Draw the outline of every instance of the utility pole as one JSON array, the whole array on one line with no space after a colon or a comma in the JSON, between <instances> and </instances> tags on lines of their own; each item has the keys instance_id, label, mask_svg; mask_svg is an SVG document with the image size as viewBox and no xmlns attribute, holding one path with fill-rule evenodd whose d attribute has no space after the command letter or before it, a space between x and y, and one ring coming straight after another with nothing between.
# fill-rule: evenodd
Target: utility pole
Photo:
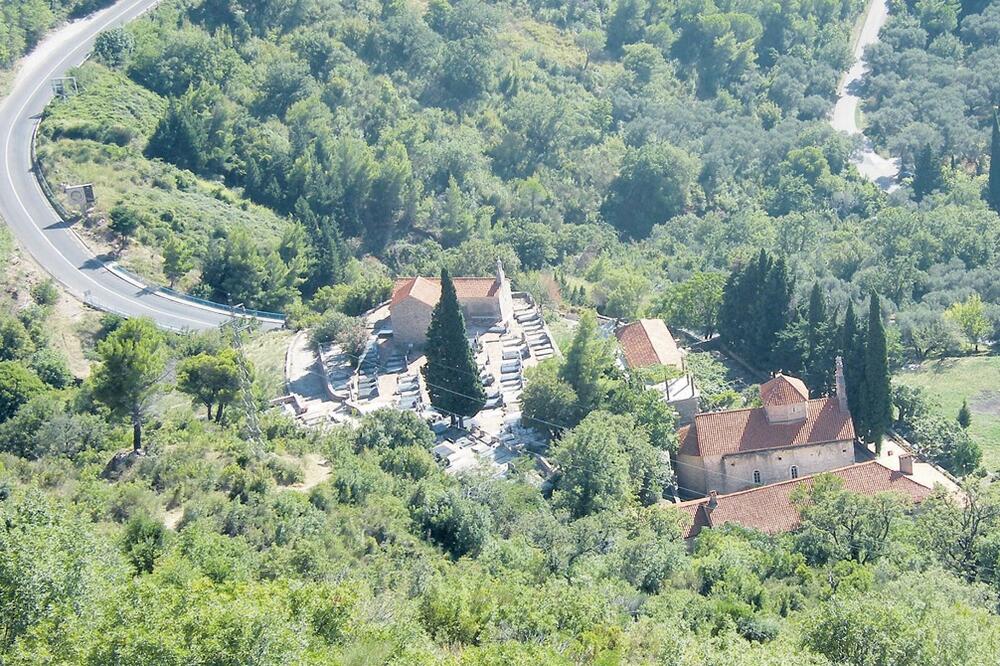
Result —
<instances>
[{"instance_id":1,"label":"utility pole","mask_svg":"<svg viewBox=\"0 0 1000 666\"><path fill-rule=\"evenodd\" d=\"M228 334L232 347L236 353L237 364L240 373L242 405L248 433L248 439L251 443L253 452L256 457L260 457L263 452L263 442L258 414L257 404L254 398L252 390L252 377L243 346L243 333L252 329L253 323L247 315L245 307L241 305L231 306L231 319L219 325L223 333Z\"/></svg>"}]
</instances>

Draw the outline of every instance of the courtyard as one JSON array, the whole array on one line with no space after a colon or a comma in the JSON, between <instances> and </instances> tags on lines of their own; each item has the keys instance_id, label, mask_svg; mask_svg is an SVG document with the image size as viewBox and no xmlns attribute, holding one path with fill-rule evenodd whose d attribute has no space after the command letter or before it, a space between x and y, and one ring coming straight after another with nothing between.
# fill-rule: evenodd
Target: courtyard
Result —
<instances>
[{"instance_id":1,"label":"courtyard","mask_svg":"<svg viewBox=\"0 0 1000 666\"><path fill-rule=\"evenodd\" d=\"M289 390L294 396L296 387L309 387L313 394L296 402L304 408L297 416L305 423L319 427L329 423L348 423L377 410L386 408L413 411L427 421L438 439L434 454L451 474L486 464L498 475L504 475L517 455L541 450L545 443L543 435L522 425L520 399L527 369L558 355L559 351L538 307L528 293L514 293L514 317L507 323L480 324L473 320L467 327L467 337L474 354L487 399L484 409L473 417L464 419L463 428L456 427L451 416L433 407L421 369L427 361L419 348L394 340L388 303L366 314L370 334L363 353L356 358L335 344L327 344L311 351L315 356L307 371L300 367L309 360L303 353L301 340L289 352Z\"/></svg>"}]
</instances>

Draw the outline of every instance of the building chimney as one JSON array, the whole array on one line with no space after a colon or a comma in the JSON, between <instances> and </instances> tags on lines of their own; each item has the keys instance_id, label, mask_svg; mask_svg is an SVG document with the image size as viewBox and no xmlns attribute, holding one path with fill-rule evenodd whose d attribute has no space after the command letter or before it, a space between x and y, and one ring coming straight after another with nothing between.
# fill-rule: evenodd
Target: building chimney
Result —
<instances>
[{"instance_id":1,"label":"building chimney","mask_svg":"<svg viewBox=\"0 0 1000 666\"><path fill-rule=\"evenodd\" d=\"M502 287L506 279L505 273L503 267L501 259L497 256L496 265L496 281L498 286Z\"/></svg>"},{"instance_id":2,"label":"building chimney","mask_svg":"<svg viewBox=\"0 0 1000 666\"><path fill-rule=\"evenodd\" d=\"M712 490L709 494L709 499L706 505L706 509L710 512L714 510L718 505L717 497L718 495L716 490Z\"/></svg>"},{"instance_id":3,"label":"building chimney","mask_svg":"<svg viewBox=\"0 0 1000 666\"><path fill-rule=\"evenodd\" d=\"M844 374L843 361L841 356L837 356L835 361L836 369L835 374L836 396L838 400L840 410L846 413L848 410L848 399L846 387L846 382Z\"/></svg>"},{"instance_id":4,"label":"building chimney","mask_svg":"<svg viewBox=\"0 0 1000 666\"><path fill-rule=\"evenodd\" d=\"M903 453L898 457L899 463L899 471L903 474L910 476L913 476L913 456L909 453Z\"/></svg>"}]
</instances>

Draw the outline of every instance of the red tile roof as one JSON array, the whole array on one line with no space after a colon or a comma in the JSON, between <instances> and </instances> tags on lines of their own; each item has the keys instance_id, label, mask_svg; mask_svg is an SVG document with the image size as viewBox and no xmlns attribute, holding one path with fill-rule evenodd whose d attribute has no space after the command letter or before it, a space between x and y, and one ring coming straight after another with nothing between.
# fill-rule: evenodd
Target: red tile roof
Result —
<instances>
[{"instance_id":1,"label":"red tile roof","mask_svg":"<svg viewBox=\"0 0 1000 666\"><path fill-rule=\"evenodd\" d=\"M808 401L808 416L802 421L769 423L764 408L756 408L697 414L688 431L682 429L680 451L682 455L699 456L725 455L766 449L781 448L838 441L852 441L856 435L849 412L841 410L836 396Z\"/></svg>"},{"instance_id":2,"label":"red tile roof","mask_svg":"<svg viewBox=\"0 0 1000 666\"><path fill-rule=\"evenodd\" d=\"M760 385L760 400L769 407L776 405L793 405L798 402L803 402L809 399L809 390L801 379L779 374L772 379Z\"/></svg>"},{"instance_id":3,"label":"red tile roof","mask_svg":"<svg viewBox=\"0 0 1000 666\"><path fill-rule=\"evenodd\" d=\"M436 304L440 297L440 280L420 277L399 278L395 284L390 304L394 306L403 300L410 297L432 306Z\"/></svg>"},{"instance_id":4,"label":"red tile roof","mask_svg":"<svg viewBox=\"0 0 1000 666\"><path fill-rule=\"evenodd\" d=\"M728 522L759 530L769 534L792 531L799 525L800 517L798 510L791 500L792 493L801 484L811 484L818 474L729 494L716 496L716 507L709 509L710 497L667 506L673 506L692 517L692 521L685 538L696 536L702 528L720 526ZM897 492L915 502L921 502L931 494L932 490L918 483L908 476L884 466L877 461L871 460L827 472L843 480L845 490L870 496L885 492Z\"/></svg>"},{"instance_id":5,"label":"red tile roof","mask_svg":"<svg viewBox=\"0 0 1000 666\"><path fill-rule=\"evenodd\" d=\"M623 326L616 330L615 334L621 346L625 360L629 367L637 368L660 364L681 367L682 353L662 319L642 319Z\"/></svg>"},{"instance_id":6,"label":"red tile roof","mask_svg":"<svg viewBox=\"0 0 1000 666\"><path fill-rule=\"evenodd\" d=\"M411 297L433 307L440 300L441 287L439 278L410 277L397 279L391 301L392 306L396 305L403 300ZM496 278L486 277L456 277L452 279L458 299L495 297L500 286Z\"/></svg>"}]
</instances>

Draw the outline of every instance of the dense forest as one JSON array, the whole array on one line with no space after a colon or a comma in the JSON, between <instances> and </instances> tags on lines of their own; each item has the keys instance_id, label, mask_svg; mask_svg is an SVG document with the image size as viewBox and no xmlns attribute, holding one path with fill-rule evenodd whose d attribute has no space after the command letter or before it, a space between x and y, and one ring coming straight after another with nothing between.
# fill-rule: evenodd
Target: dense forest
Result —
<instances>
[{"instance_id":1,"label":"dense forest","mask_svg":"<svg viewBox=\"0 0 1000 666\"><path fill-rule=\"evenodd\" d=\"M895 1L883 41L869 50L874 75L865 83L864 119L879 147L901 155L906 175L891 194L864 180L849 162L855 142L826 123L862 2L717 0L335 2L326 0L168 0L149 17L98 38L94 60L75 71L81 92L48 108L38 150L50 174L95 180L101 208L80 227L113 240L125 263L204 296L286 311L318 339L359 340L357 314L386 297L393 277L403 274L490 274L499 254L516 284L545 303L584 311L564 355L531 370L523 399L524 417L554 437L548 454L560 472L545 482L524 455L507 477L445 474L430 452L435 434L413 413L379 409L353 425L313 431L268 408L264 375L251 364L248 402L262 411L259 439L245 419L239 356L217 332L185 336L158 332L149 321L106 316L83 332L91 373L75 378L54 343L59 292L52 283L9 276L0 292L0 663L14 665L642 664L689 666L986 666L1000 653L1000 494L968 433L969 409L944 419L919 389L889 383L889 367L990 344L1000 321L999 217L987 204L988 173L1000 148L995 114L998 2ZM938 492L916 508L893 495L858 496L826 476L795 493L801 527L775 537L729 525L684 541L687 517L667 504L676 439L673 411L616 363L610 341L599 334L592 307L612 317L660 314L674 327L712 336L765 370L795 371L819 393L830 391L833 356L845 357L852 393L877 397L857 411L862 436L876 440L889 424L910 439L924 457L966 476L964 502ZM0 66L8 65L56 21L93 7L82 3L3 0L0 10ZM737 393L711 354L688 356L706 409L756 404L754 390ZM3 235L3 266L15 265Z\"/></svg>"},{"instance_id":2,"label":"dense forest","mask_svg":"<svg viewBox=\"0 0 1000 666\"><path fill-rule=\"evenodd\" d=\"M11 66L20 56L32 49L44 34L61 20L83 16L97 9L111 4L111 0L0 0L0 71Z\"/></svg>"},{"instance_id":3,"label":"dense forest","mask_svg":"<svg viewBox=\"0 0 1000 666\"><path fill-rule=\"evenodd\" d=\"M869 49L867 55L873 74L864 81L866 131L895 155L901 156L906 167L912 170L919 151L929 144L936 159L953 165L963 164L980 174L987 166L986 153L995 105L1000 102L1000 85L996 73L1000 67L1000 4L978 0L943 2L896 2L880 42Z\"/></svg>"},{"instance_id":4,"label":"dense forest","mask_svg":"<svg viewBox=\"0 0 1000 666\"><path fill-rule=\"evenodd\" d=\"M823 476L793 496L803 524L797 532L773 537L732 526L702 531L689 549L683 538L687 518L661 501L664 464L635 408L619 414L621 391L603 383L588 393L589 368L614 365L602 341L584 326L558 375L581 397L597 397L595 409L565 432L551 453L564 472L545 485L530 465L519 465L508 480L471 472L458 478L445 474L428 451L435 437L424 421L412 413L385 409L328 432L303 429L285 417L267 413L258 442L251 439L231 391L210 392L212 370L233 365L215 335L163 336L146 321L106 319L98 332L93 373L82 385L48 386L22 361L1 362L25 376L19 385L5 375L0 447L0 657L5 664L191 664L594 664L927 666L992 663L1000 647L996 535L1000 532L1000 499L996 487L970 482L966 504L937 493L916 509L894 495L862 496L844 491L837 479ZM191 412L148 410L171 389L161 371L175 367L178 389L217 418L203 421ZM133 403L142 415L144 455L126 455ZM327 460L326 472L306 483L305 463L311 454Z\"/></svg>"},{"instance_id":5,"label":"dense forest","mask_svg":"<svg viewBox=\"0 0 1000 666\"><path fill-rule=\"evenodd\" d=\"M928 168L889 196L860 177L849 161L854 141L831 130L826 121L840 73L849 65L851 29L861 3L651 3L640 1L586 5L433 2L425 8L398 2L365 4L186 1L165 3L154 15L100 41L97 63L80 70L82 97L55 106L43 127L43 158L87 176L116 165L140 166L144 181L111 197L110 231L164 261L136 260L153 274L208 297L289 312L298 318L333 307L354 314L385 297L392 276L403 274L488 274L499 255L518 286L543 300L596 308L610 316L662 315L674 325L712 332L724 279L764 250L784 259L793 283L790 308L802 307L817 282L836 314L875 291L884 297L894 360L955 352L967 337L944 312L974 296L981 300L989 338L1000 315L995 266L1000 220L983 199L995 78L987 75L997 48L990 29L998 4L894 3L884 40L869 49L875 74L865 81L864 117L874 137L903 158L904 172L913 172L921 154ZM943 87L933 82L955 66L960 72ZM109 112L102 100L129 99Z\"/></svg>"}]
</instances>

